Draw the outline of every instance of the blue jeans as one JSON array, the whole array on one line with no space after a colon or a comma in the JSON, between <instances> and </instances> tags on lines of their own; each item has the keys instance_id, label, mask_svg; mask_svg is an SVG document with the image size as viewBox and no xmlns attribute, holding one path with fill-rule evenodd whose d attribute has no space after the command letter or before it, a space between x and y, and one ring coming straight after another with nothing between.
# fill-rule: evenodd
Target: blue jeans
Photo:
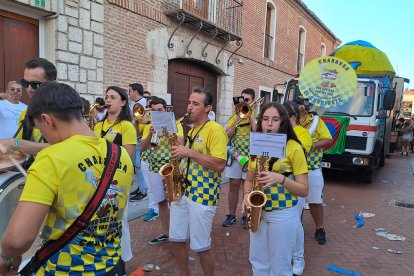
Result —
<instances>
[{"instance_id":1,"label":"blue jeans","mask_svg":"<svg viewBox=\"0 0 414 276\"><path fill-rule=\"evenodd\" d=\"M141 138L138 138L137 140L137 144L135 153L134 164L136 168L136 170L135 171L138 182L138 187L140 191L144 193L145 192L147 191L147 187L145 182L144 179L141 169L140 150Z\"/></svg>"}]
</instances>

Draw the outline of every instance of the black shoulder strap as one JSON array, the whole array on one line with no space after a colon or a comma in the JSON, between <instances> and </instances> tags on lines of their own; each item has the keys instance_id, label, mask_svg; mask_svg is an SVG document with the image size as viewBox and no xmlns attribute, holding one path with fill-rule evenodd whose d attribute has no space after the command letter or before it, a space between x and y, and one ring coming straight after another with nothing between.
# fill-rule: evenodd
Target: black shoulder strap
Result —
<instances>
[{"instance_id":1,"label":"black shoulder strap","mask_svg":"<svg viewBox=\"0 0 414 276\"><path fill-rule=\"evenodd\" d=\"M20 122L20 126L19 127L13 136L13 138L16 138L21 130L22 130L24 122L24 120L23 120L21 121Z\"/></svg>"},{"instance_id":2,"label":"black shoulder strap","mask_svg":"<svg viewBox=\"0 0 414 276\"><path fill-rule=\"evenodd\" d=\"M56 240L48 241L41 249L37 251L34 257L30 261L19 273L24 276L27 275L31 275L37 271L45 262L68 243L81 231L86 228L93 215L94 215L107 192L109 185L113 178L119 163L121 151L120 146L107 141L107 152L104 171L98 187L82 213L66 231Z\"/></svg>"}]
</instances>

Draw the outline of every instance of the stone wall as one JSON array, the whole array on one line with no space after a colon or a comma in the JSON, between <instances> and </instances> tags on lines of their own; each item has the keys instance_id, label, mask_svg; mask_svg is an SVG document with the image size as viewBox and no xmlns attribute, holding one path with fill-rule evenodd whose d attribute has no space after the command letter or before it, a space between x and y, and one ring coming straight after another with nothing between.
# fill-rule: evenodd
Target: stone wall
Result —
<instances>
[{"instance_id":1,"label":"stone wall","mask_svg":"<svg viewBox=\"0 0 414 276\"><path fill-rule=\"evenodd\" d=\"M88 99L92 101L94 97L103 95L104 40L103 33L104 11L103 0L42 0L18 0L16 1L38 10L41 9L51 12L52 18L45 17L42 19L45 23L45 33L53 32L54 36L45 36L45 48L53 45L52 49L45 52L45 57L56 64L58 75L58 81L67 83L73 87ZM49 37L54 38L54 41L48 41Z\"/></svg>"}]
</instances>

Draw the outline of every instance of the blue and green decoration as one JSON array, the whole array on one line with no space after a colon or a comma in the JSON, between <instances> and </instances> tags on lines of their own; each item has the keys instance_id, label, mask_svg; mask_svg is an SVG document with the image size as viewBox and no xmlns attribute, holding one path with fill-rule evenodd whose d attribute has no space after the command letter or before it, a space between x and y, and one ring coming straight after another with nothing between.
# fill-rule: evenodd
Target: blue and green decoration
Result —
<instances>
[{"instance_id":1,"label":"blue and green decoration","mask_svg":"<svg viewBox=\"0 0 414 276\"><path fill-rule=\"evenodd\" d=\"M350 117L346 116L328 115L323 115L322 119L326 125L329 130L332 137L332 143L325 149L324 154L341 154L345 152L346 132L347 128L350 122Z\"/></svg>"}]
</instances>

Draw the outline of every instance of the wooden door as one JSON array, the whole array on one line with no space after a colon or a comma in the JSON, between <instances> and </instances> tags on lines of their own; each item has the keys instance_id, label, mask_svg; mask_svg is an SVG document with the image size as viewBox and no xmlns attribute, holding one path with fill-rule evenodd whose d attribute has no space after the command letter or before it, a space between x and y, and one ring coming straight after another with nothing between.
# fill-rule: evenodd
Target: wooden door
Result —
<instances>
[{"instance_id":1,"label":"wooden door","mask_svg":"<svg viewBox=\"0 0 414 276\"><path fill-rule=\"evenodd\" d=\"M25 63L31 59L39 57L39 21L6 11L0 10L0 91L5 91L8 82L13 80L18 81L22 79L25 66ZM21 101L28 103L28 97L26 91L24 91Z\"/></svg>"},{"instance_id":2,"label":"wooden door","mask_svg":"<svg viewBox=\"0 0 414 276\"><path fill-rule=\"evenodd\" d=\"M176 118L179 118L185 114L187 109L187 104L189 96L195 87L204 87L210 90L213 96L213 111L216 111L217 97L217 76L215 73L201 65L190 61L177 59L177 60L169 60L168 83L168 91L171 95L171 102ZM183 126L185 126L184 122Z\"/></svg>"}]
</instances>

